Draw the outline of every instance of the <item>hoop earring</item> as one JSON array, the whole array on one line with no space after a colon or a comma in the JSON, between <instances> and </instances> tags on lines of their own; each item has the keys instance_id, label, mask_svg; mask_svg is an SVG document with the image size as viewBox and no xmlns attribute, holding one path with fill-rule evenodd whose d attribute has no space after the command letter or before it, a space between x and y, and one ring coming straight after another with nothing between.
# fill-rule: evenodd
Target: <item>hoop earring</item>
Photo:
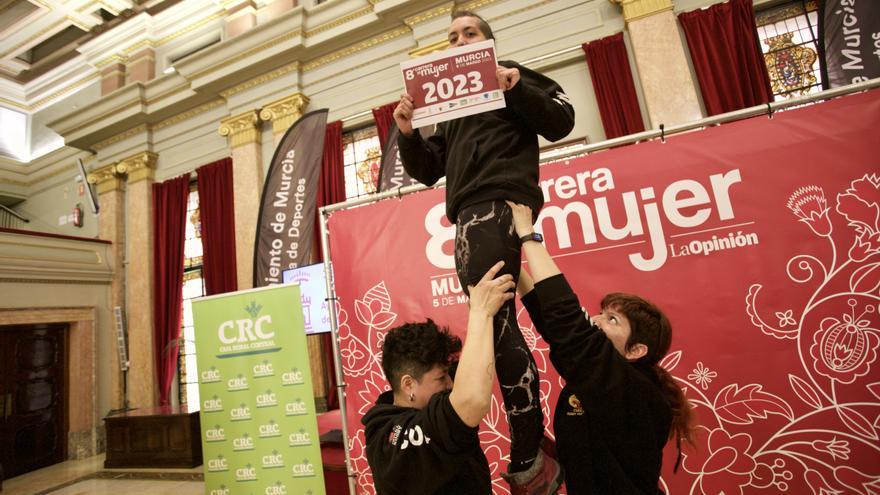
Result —
<instances>
[{"instance_id":1,"label":"hoop earring","mask_svg":"<svg viewBox=\"0 0 880 495\"><path fill-rule=\"evenodd\" d=\"M414 402L414 394L412 393L410 393L409 400L412 402Z\"/></svg>"}]
</instances>

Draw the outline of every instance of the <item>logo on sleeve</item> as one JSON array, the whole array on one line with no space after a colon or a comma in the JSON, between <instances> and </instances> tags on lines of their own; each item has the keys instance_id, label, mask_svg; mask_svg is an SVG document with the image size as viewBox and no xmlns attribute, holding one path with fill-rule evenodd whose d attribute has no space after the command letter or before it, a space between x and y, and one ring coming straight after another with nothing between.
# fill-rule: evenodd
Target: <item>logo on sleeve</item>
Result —
<instances>
[{"instance_id":1,"label":"logo on sleeve","mask_svg":"<svg viewBox=\"0 0 880 495\"><path fill-rule=\"evenodd\" d=\"M568 402L572 409L572 410L567 412L567 416L582 416L584 413L580 400L576 397L577 396L573 394L569 396Z\"/></svg>"}]
</instances>

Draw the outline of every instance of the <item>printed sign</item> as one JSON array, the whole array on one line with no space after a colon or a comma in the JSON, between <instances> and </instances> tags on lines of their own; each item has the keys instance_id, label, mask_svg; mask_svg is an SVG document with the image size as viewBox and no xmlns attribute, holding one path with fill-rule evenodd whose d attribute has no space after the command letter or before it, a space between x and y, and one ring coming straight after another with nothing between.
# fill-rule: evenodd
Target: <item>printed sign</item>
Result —
<instances>
[{"instance_id":1,"label":"printed sign","mask_svg":"<svg viewBox=\"0 0 880 495\"><path fill-rule=\"evenodd\" d=\"M542 165L539 182L546 202L535 227L544 233L545 244L589 312L596 313L603 294L619 291L643 295L664 310L674 327L671 349L662 363L689 398L699 421L696 450L685 446L682 467L673 475L676 456L674 441L666 447L660 488L669 495L875 493L880 482L880 309L880 164L875 143L880 120L880 89L812 105L679 135ZM338 309L340 355L345 378L350 453L360 493L374 495L360 418L389 386L380 367L380 353L387 331L404 323L429 318L465 338L467 301L454 269L454 228L444 216L444 189L434 189L332 213L328 223ZM506 465L510 444L501 399L496 394L479 433L498 495L509 493L499 475ZM550 424L563 383L549 361L549 350L517 300L520 327L536 358L546 421ZM578 414L582 406L564 403L564 413Z\"/></svg>"},{"instance_id":2,"label":"printed sign","mask_svg":"<svg viewBox=\"0 0 880 495\"><path fill-rule=\"evenodd\" d=\"M497 64L495 54L494 40L488 40L427 55L418 59L402 62L401 66L406 92L414 99L414 110L412 124L414 128L420 127L501 108L506 106L503 94L499 87L496 74Z\"/></svg>"},{"instance_id":3,"label":"printed sign","mask_svg":"<svg viewBox=\"0 0 880 495\"><path fill-rule=\"evenodd\" d=\"M318 495L325 494L319 439L302 310L300 306L300 288L296 285L281 285L196 299L192 304L195 329L195 343L199 374L200 412L203 452L205 463L205 494L280 494L307 493Z\"/></svg>"}]
</instances>

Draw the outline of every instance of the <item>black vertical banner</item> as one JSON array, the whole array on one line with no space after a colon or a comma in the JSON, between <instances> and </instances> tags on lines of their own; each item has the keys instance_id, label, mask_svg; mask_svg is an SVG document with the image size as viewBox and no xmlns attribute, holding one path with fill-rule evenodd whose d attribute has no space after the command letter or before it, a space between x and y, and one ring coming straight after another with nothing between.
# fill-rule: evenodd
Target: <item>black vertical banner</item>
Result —
<instances>
[{"instance_id":1,"label":"black vertical banner","mask_svg":"<svg viewBox=\"0 0 880 495\"><path fill-rule=\"evenodd\" d=\"M313 239L316 199L328 110L322 109L304 115L285 133L274 154L264 185L256 233L254 259L254 288L282 282L282 271L308 264Z\"/></svg>"},{"instance_id":2,"label":"black vertical banner","mask_svg":"<svg viewBox=\"0 0 880 495\"><path fill-rule=\"evenodd\" d=\"M820 0L818 13L819 21L819 46L821 67L825 89L866 81L880 76L880 0Z\"/></svg>"},{"instance_id":3,"label":"black vertical banner","mask_svg":"<svg viewBox=\"0 0 880 495\"><path fill-rule=\"evenodd\" d=\"M377 191L381 192L403 186L418 184L417 180L413 179L406 173L401 159L397 142L399 129L393 122L386 138L386 145L383 151L378 180L378 184Z\"/></svg>"}]
</instances>

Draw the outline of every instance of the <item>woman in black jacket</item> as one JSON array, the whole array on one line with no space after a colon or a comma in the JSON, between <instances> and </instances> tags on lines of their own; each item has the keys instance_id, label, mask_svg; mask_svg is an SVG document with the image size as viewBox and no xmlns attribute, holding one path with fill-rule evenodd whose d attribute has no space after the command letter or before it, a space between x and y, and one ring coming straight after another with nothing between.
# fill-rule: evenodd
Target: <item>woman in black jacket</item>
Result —
<instances>
[{"instance_id":1,"label":"woman in black jacket","mask_svg":"<svg viewBox=\"0 0 880 495\"><path fill-rule=\"evenodd\" d=\"M668 319L656 306L638 296L619 293L608 294L602 300L600 313L587 319L577 297L541 242L531 239L522 245L531 275L522 269L517 289L536 329L549 344L551 361L566 383L558 399L554 420L559 460L565 471L566 488L570 494L657 494L663 449L669 439L675 439L680 452L680 440L693 442L694 418L686 398L670 374L658 364L668 351L671 343L672 329ZM516 231L521 237L533 233L532 214L529 207L511 203Z\"/></svg>"},{"instance_id":2,"label":"woman in black jacket","mask_svg":"<svg viewBox=\"0 0 880 495\"><path fill-rule=\"evenodd\" d=\"M505 272L517 279L520 265L520 239L513 234L510 209L503 201L510 200L528 205L538 212L543 203L538 170L538 134L553 142L571 132L574 121L574 111L561 87L552 80L513 62L500 61L496 73L500 87L504 92L507 107L440 123L432 137L425 140L412 128L413 99L404 94L393 115L401 133L397 143L404 166L409 175L428 186L446 176L446 216L456 225L455 262L462 288L472 285L497 259L505 260ZM511 432L511 448L508 480L513 495L543 495L555 493L561 475L555 459L544 463L540 448L544 430L540 396L538 371L530 350L519 330L514 302L510 300L495 317L496 370ZM483 19L468 10L454 12L448 34L450 48L493 38L491 29Z\"/></svg>"}]
</instances>

